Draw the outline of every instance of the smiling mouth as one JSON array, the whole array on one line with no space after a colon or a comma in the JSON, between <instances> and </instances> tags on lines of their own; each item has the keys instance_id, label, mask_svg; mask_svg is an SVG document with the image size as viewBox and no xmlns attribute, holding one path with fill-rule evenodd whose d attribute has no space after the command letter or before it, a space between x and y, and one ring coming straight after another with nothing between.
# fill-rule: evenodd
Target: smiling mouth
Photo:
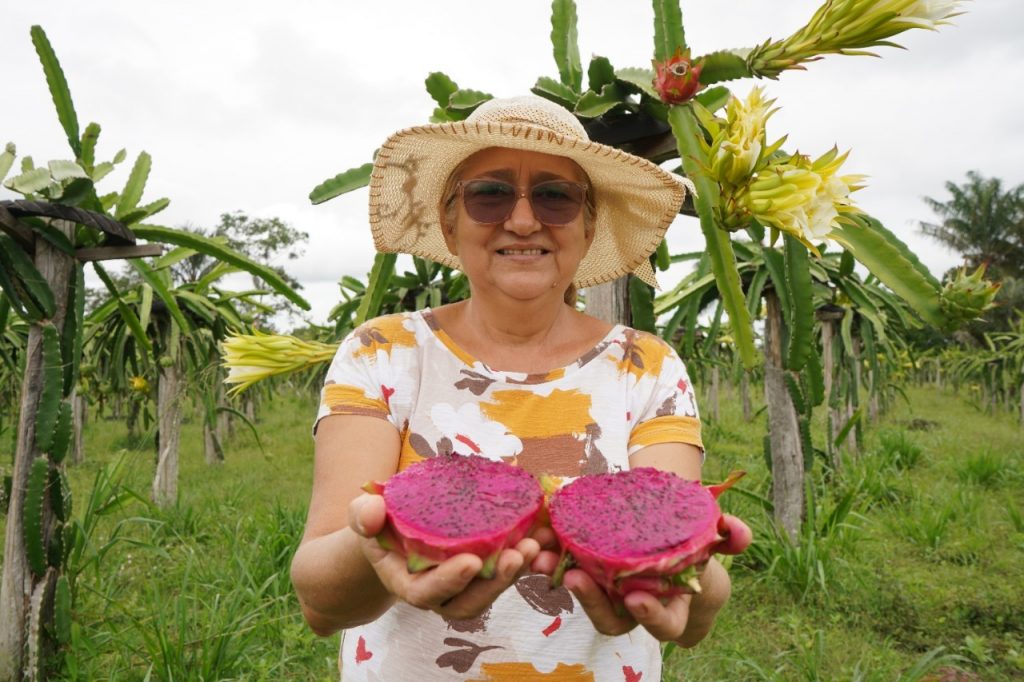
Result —
<instances>
[{"instance_id":1,"label":"smiling mouth","mask_svg":"<svg viewBox=\"0 0 1024 682\"><path fill-rule=\"evenodd\" d=\"M498 253L502 255L513 256L529 256L542 255L549 252L543 249L535 248L533 249L499 249Z\"/></svg>"}]
</instances>

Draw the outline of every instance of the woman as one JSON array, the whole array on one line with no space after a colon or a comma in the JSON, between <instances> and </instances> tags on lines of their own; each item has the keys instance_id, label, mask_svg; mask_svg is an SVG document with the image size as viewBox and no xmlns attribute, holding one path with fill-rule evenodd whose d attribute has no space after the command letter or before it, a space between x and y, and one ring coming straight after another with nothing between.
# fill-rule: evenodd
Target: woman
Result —
<instances>
[{"instance_id":1,"label":"woman","mask_svg":"<svg viewBox=\"0 0 1024 682\"><path fill-rule=\"evenodd\" d=\"M328 373L317 423L314 485L306 529L291 574L308 623L320 635L346 629L339 663L344 680L525 680L529 679L652 680L660 677L659 640L691 646L705 636L729 592L729 577L713 558L702 575L702 594L675 598L666 605L641 591L626 595L626 615L617 614L599 587L582 570L567 571L562 589L551 589L549 577L557 560L551 531L541 531L500 555L495 579L479 579L480 558L461 554L424 573L408 574L403 557L381 549L372 538L383 526L385 509L381 497L359 494L366 480L384 480L414 461L446 452L502 458L535 473L569 477L649 465L699 480L703 453L693 394L682 362L661 339L579 313L573 304L576 290L632 273L653 284L648 259L683 202L684 183L643 159L591 142L573 114L543 99L525 97L486 102L464 122L407 129L394 134L378 152L370 188L370 219L377 249L415 254L462 269L470 283L471 298L436 309L380 318L358 328L342 345ZM728 552L740 552L749 542L749 529L732 518Z\"/></svg>"}]
</instances>

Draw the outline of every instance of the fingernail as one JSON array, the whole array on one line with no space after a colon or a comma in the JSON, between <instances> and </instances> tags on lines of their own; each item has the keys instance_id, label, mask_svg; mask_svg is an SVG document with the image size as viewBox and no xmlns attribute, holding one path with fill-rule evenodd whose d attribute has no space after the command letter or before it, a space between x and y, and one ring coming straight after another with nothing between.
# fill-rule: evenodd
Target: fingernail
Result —
<instances>
[{"instance_id":1,"label":"fingernail","mask_svg":"<svg viewBox=\"0 0 1024 682\"><path fill-rule=\"evenodd\" d=\"M467 567L462 570L461 575L462 579L467 581L473 578L478 572L471 567Z\"/></svg>"},{"instance_id":2,"label":"fingernail","mask_svg":"<svg viewBox=\"0 0 1024 682\"><path fill-rule=\"evenodd\" d=\"M505 579L510 579L517 575L517 574L522 567L522 563L513 563L506 568L504 574Z\"/></svg>"}]
</instances>

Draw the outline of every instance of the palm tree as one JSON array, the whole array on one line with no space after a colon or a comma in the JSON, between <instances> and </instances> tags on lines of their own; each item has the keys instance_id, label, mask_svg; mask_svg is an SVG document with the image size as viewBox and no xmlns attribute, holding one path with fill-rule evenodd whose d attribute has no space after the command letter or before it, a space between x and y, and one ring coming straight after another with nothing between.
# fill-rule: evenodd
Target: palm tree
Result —
<instances>
[{"instance_id":1,"label":"palm tree","mask_svg":"<svg viewBox=\"0 0 1024 682\"><path fill-rule=\"evenodd\" d=\"M1004 191L1000 178L986 178L976 171L968 171L968 181L961 186L949 180L944 185L952 197L945 202L925 196L925 201L940 218L940 223L921 222L922 232L962 254L967 265L972 268L987 262L991 274L997 277L1011 276L1017 278L1024 276L1024 184Z\"/></svg>"}]
</instances>

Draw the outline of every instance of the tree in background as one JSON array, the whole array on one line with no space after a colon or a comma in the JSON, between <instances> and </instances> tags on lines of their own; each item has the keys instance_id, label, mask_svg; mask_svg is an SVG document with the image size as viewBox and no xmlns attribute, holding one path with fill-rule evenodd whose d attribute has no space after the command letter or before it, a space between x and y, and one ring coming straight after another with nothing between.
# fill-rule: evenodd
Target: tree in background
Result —
<instances>
[{"instance_id":1,"label":"tree in background","mask_svg":"<svg viewBox=\"0 0 1024 682\"><path fill-rule=\"evenodd\" d=\"M973 269L985 263L990 269L990 274L997 277L1010 276L1017 278L1024 276L1024 184L1004 191L1000 178L986 178L976 171L967 171L968 181L961 185L949 181L944 184L952 198L944 202L927 196L924 201L941 218L939 223L921 222L922 232L962 254L966 264Z\"/></svg>"},{"instance_id":2,"label":"tree in background","mask_svg":"<svg viewBox=\"0 0 1024 682\"><path fill-rule=\"evenodd\" d=\"M995 300L996 306L984 319L971 324L968 330L978 339L983 332L1009 329L1024 307L1024 184L1005 190L1000 178L986 178L974 170L967 172L967 181L959 185L949 180L944 184L951 197L943 201L926 196L924 200L939 218L938 222L920 222L922 232L961 254L967 267L973 270L985 265L989 276L1001 282L1002 286ZM959 268L946 272L945 280L953 279Z\"/></svg>"},{"instance_id":3,"label":"tree in background","mask_svg":"<svg viewBox=\"0 0 1024 682\"><path fill-rule=\"evenodd\" d=\"M282 267L269 264L271 259L283 253L289 260L295 260L304 254L304 246L309 237L308 233L299 230L277 217L265 218L252 218L242 211L237 210L229 213L222 213L218 224L211 229L186 226L182 229L210 238L239 253L271 269L293 289L297 291L303 288L300 282L289 274ZM202 253L195 253L172 266L173 277L177 283L182 284L199 282L209 275L219 264L218 260ZM280 302L269 305L276 312L269 314L254 310L248 311L254 314L256 326L268 326L271 318L277 313L290 311L288 304ZM253 274L252 283L254 289L267 289L265 282Z\"/></svg>"},{"instance_id":4,"label":"tree in background","mask_svg":"<svg viewBox=\"0 0 1024 682\"><path fill-rule=\"evenodd\" d=\"M282 253L291 261L303 255L304 245L308 240L308 233L298 230L279 218L253 218L239 210L229 213L221 213L218 225L211 230L192 227L183 228L214 239L223 239L226 246L261 263L267 264L273 256ZM174 269L175 278L182 282L194 282L202 278L217 264L216 260L199 253L181 261ZM301 284L279 267L272 267L294 289L302 289ZM254 278L254 288L262 288L262 283Z\"/></svg>"}]
</instances>

